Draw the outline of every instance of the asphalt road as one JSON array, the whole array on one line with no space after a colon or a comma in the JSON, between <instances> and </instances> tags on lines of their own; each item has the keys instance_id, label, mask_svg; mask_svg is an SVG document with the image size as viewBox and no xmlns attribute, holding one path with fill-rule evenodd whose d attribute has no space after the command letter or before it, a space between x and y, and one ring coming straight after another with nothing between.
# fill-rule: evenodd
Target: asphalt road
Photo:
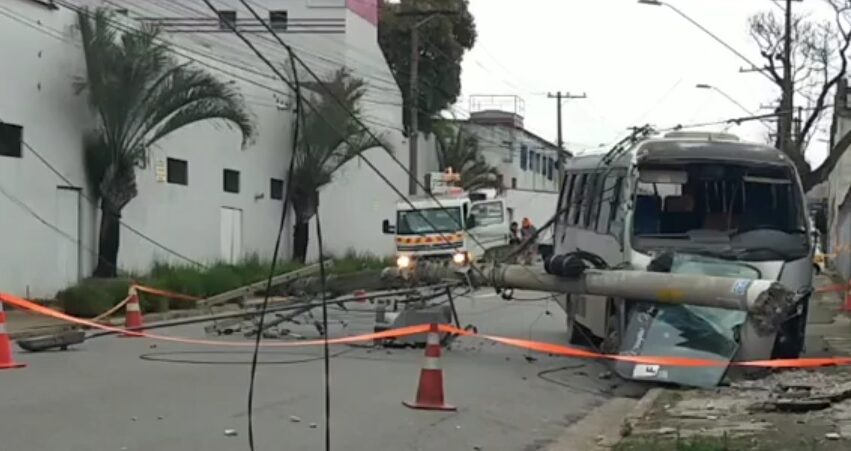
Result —
<instances>
[{"instance_id":1,"label":"asphalt road","mask_svg":"<svg viewBox=\"0 0 851 451\"><path fill-rule=\"evenodd\" d=\"M0 372L0 403L3 413L0 423L0 450L90 451L111 450L146 451L231 451L248 449L246 402L249 374L250 350L177 344L136 338L105 337L92 340L72 351L28 354L15 349L17 359L30 365L26 369ZM570 424L607 399L614 382L597 376L606 370L601 364L540 355L530 362L521 350L463 338L446 350L442 359L448 401L460 409L452 413L419 411L403 408L401 401L413 398L423 358L422 349L375 350L342 346L332 347L331 376L332 406L331 434L333 450L542 450ZM323 450L323 385L321 347L263 351L255 390L255 437L257 450ZM564 315L554 303L534 302L508 303L483 291L472 297L457 299L463 324L472 323L483 333L563 343ZM334 317L347 319L346 328L332 321L332 335L352 334L372 328L372 314L365 312L342 313L334 309ZM202 324L157 330L158 334L187 337L204 337ZM306 335L315 334L311 327L292 326ZM238 436L225 436L225 429L236 429ZM541 296L534 293L518 293L518 297ZM176 363L162 360L184 360L197 363ZM143 353L158 361L141 360Z\"/></svg>"}]
</instances>

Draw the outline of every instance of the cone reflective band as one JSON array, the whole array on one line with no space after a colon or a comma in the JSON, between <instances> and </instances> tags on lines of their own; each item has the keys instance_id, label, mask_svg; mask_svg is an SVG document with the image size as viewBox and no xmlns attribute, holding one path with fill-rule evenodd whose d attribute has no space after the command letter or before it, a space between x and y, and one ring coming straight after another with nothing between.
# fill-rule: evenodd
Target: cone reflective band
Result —
<instances>
[{"instance_id":1,"label":"cone reflective band","mask_svg":"<svg viewBox=\"0 0 851 451\"><path fill-rule=\"evenodd\" d=\"M130 299L126 306L125 310L126 314L125 319L125 329L132 330L135 332L141 332L144 326L143 319L139 303L138 291L135 286L131 286L128 292ZM141 337L140 334L130 332L122 335L124 337Z\"/></svg>"},{"instance_id":2,"label":"cone reflective band","mask_svg":"<svg viewBox=\"0 0 851 451\"><path fill-rule=\"evenodd\" d=\"M430 324L425 352L425 361L420 376L415 400L411 402L403 401L404 405L412 409L451 411L457 410L457 408L446 404L444 399L443 378L442 370L439 365L439 361L441 349L438 324Z\"/></svg>"},{"instance_id":3,"label":"cone reflective band","mask_svg":"<svg viewBox=\"0 0 851 451\"><path fill-rule=\"evenodd\" d=\"M0 369L7 369L22 368L26 366L25 364L15 362L13 356L12 349L6 326L6 315L3 309L3 302L0 300Z\"/></svg>"}]
</instances>

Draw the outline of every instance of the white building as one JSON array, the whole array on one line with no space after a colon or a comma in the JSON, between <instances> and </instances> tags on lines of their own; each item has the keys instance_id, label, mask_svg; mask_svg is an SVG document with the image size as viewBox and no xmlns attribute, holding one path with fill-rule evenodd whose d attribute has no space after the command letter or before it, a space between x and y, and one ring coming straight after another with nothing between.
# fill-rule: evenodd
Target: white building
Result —
<instances>
[{"instance_id":1,"label":"white building","mask_svg":"<svg viewBox=\"0 0 851 451\"><path fill-rule=\"evenodd\" d=\"M105 4L124 9L118 19L121 27L136 27L145 22L159 25L178 59L195 63L239 87L257 120L258 138L252 146L241 151L239 134L216 123L201 123L178 131L150 151L149 163L136 171L139 195L123 210L119 267L143 273L155 261L182 262L178 254L198 262L235 261L252 254L270 258L282 208L281 186L291 153L292 95L283 83L199 1L190 0L142 1L127 0L3 0L0 6L0 127L0 291L44 298L92 273L96 257L99 209L89 200L95 197L85 178L82 150L83 134L94 126L85 96L74 93L73 81L86 75L75 8ZM251 0L251 4L274 23L280 35L314 71L325 76L343 65L369 84L362 107L368 124L393 147L395 159L408 162L407 143L402 137L401 96L377 43L377 0ZM381 218L391 216L398 196L361 161L353 161L339 171L334 182L321 190L321 213L326 251L340 253L350 249L385 254L393 253L393 242L381 233ZM279 67L289 67L285 51L236 0L217 0L213 3L229 12L253 43ZM400 191L405 191L407 174L380 148L364 154ZM285 228L284 256L290 255L292 222ZM315 230L311 228L311 255L315 255Z\"/></svg>"},{"instance_id":2,"label":"white building","mask_svg":"<svg viewBox=\"0 0 851 451\"><path fill-rule=\"evenodd\" d=\"M837 270L846 277L851 276L851 256L847 249L851 241L851 201L849 201L849 189L851 189L851 152L846 151L840 158L826 181L827 217L828 235L827 239L828 247L827 252L836 254L832 261ZM840 80L837 87L834 105L834 117L831 131L832 135L831 145L851 130L851 112L848 100L848 80Z\"/></svg>"},{"instance_id":3,"label":"white building","mask_svg":"<svg viewBox=\"0 0 851 451\"><path fill-rule=\"evenodd\" d=\"M496 110L483 110L472 112L469 119L459 122L464 128L478 138L480 148L488 163L499 169L511 219L518 222L524 217L529 217L535 225L539 225L548 220L555 212L559 189L558 182L558 146L524 128L523 119L518 113ZM565 159L570 157L569 152L565 151Z\"/></svg>"}]
</instances>

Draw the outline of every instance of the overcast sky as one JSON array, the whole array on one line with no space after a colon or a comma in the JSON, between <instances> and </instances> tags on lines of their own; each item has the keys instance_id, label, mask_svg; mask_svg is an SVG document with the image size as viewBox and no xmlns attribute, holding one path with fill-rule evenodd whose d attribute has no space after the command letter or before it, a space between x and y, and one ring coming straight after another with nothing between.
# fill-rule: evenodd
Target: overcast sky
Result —
<instances>
[{"instance_id":1,"label":"overcast sky","mask_svg":"<svg viewBox=\"0 0 851 451\"><path fill-rule=\"evenodd\" d=\"M564 138L570 149L585 149L612 142L624 135L626 127L650 123L659 127L715 121L748 114L717 92L694 88L697 83L711 84L724 91L751 111L765 113L760 107L774 102L777 96L776 88L759 73L739 73L746 63L668 7L639 4L636 0L470 0L479 35L477 45L465 58L463 65L463 97L456 106L457 111L465 113L470 109L469 95L516 94L525 100L525 124L528 129L554 141L556 136L556 102L546 97L546 92L569 91L573 94L587 93L588 99L566 101L564 105ZM782 11L773 0L668 0L671 4L710 30L754 62L763 63L748 33L747 18L760 10ZM767 128L758 121L727 129L745 139L764 142ZM795 11L807 12L815 17L829 17L830 10L822 0L794 2ZM819 162L825 157L826 144L814 138L807 158ZM829 116L821 125L829 129Z\"/></svg>"}]
</instances>

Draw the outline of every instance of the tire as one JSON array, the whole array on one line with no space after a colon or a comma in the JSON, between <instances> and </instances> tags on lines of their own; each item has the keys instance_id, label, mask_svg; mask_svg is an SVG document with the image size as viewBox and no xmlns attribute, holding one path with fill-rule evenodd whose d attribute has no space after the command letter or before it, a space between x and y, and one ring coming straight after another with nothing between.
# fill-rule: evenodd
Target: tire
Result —
<instances>
[{"instance_id":1,"label":"tire","mask_svg":"<svg viewBox=\"0 0 851 451\"><path fill-rule=\"evenodd\" d=\"M582 345L587 345L592 344L592 335L590 331L582 325L577 322L576 317L576 304L572 300L570 295L566 295L565 312L566 318L565 320L566 332L569 344Z\"/></svg>"},{"instance_id":2,"label":"tire","mask_svg":"<svg viewBox=\"0 0 851 451\"><path fill-rule=\"evenodd\" d=\"M781 327L776 338L772 355L772 359L792 359L800 357L804 350L806 331L806 324L808 315L809 299L805 299L801 313L785 322Z\"/></svg>"}]
</instances>

